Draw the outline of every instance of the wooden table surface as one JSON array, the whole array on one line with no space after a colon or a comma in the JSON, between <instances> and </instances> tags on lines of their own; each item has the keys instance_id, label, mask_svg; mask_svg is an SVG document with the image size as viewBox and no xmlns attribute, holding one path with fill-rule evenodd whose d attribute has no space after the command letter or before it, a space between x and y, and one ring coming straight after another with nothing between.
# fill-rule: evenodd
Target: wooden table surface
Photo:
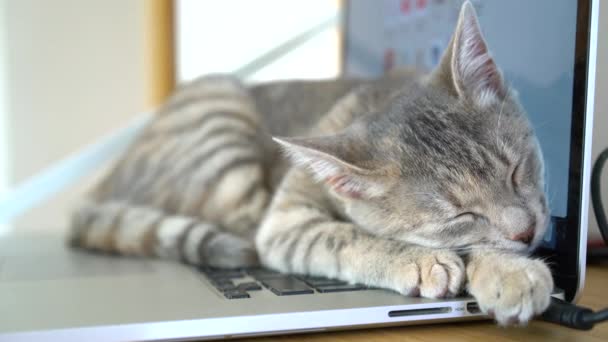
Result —
<instances>
[{"instance_id":1,"label":"wooden table surface","mask_svg":"<svg viewBox=\"0 0 608 342\"><path fill-rule=\"evenodd\" d=\"M489 341L493 342L506 341L593 341L608 341L608 322L598 324L592 331L579 331L540 321L533 321L526 327L502 328L489 321L481 321L477 322L468 322L371 329L324 333L285 336L265 337L250 339L256 342L266 341L270 342L287 341L291 342L302 341L310 342L315 341L364 341L368 342L379 341ZM579 304L596 310L608 307L608 265L588 266L586 285Z\"/></svg>"}]
</instances>

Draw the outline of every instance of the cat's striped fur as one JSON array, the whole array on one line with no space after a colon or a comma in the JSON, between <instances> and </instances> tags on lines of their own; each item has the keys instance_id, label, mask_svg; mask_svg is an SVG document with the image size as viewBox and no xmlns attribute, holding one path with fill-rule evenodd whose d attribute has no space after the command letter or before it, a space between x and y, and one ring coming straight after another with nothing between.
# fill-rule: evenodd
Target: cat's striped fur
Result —
<instances>
[{"instance_id":1,"label":"cat's striped fur","mask_svg":"<svg viewBox=\"0 0 608 342\"><path fill-rule=\"evenodd\" d=\"M258 86L250 91L233 77L216 75L201 78L183 87L159 110L154 119L111 172L74 214L72 241L74 245L110 252L132 255L160 256L183 260L190 263L229 266L256 264L257 258L252 241L273 191L287 166L267 134L262 130L263 124L279 123L283 132L303 133L314 125L316 119L308 113L323 113L340 96L359 82L353 81L304 84L297 82ZM299 97L303 103L299 115L308 119L298 125L274 117L284 101L293 103ZM326 101L311 103L305 100L308 96L318 98L327 97ZM269 115L264 118L260 115L260 106Z\"/></svg>"},{"instance_id":2,"label":"cat's striped fur","mask_svg":"<svg viewBox=\"0 0 608 342\"><path fill-rule=\"evenodd\" d=\"M157 256L182 260L188 263L232 267L261 263L279 271L328 276L431 298L453 296L461 291L465 279L484 312L492 312L501 324L524 323L547 306L553 282L546 264L526 257L542 237L547 221L542 159L537 142L514 92L506 85L484 42L472 5L466 1L451 42L438 68L424 77L412 71L394 73L377 80L343 80L308 82L281 82L247 87L229 76L207 76L179 89L157 115L105 180L88 197L74 213L71 241L74 246L121 254Z\"/></svg>"}]
</instances>

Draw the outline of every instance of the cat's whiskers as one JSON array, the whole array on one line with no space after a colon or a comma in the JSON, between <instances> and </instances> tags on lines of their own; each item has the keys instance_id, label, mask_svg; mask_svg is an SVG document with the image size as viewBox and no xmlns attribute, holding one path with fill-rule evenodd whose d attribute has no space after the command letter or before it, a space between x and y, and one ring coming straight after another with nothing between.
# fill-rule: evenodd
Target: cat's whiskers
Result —
<instances>
[{"instance_id":1,"label":"cat's whiskers","mask_svg":"<svg viewBox=\"0 0 608 342\"><path fill-rule=\"evenodd\" d=\"M551 181L551 175L548 169L545 169L545 178L546 180L544 186L544 190L545 194L549 196L548 199L547 198L548 207L551 208L556 197L556 193L551 191L550 196L549 193L549 185Z\"/></svg>"},{"instance_id":2,"label":"cat's whiskers","mask_svg":"<svg viewBox=\"0 0 608 342\"><path fill-rule=\"evenodd\" d=\"M458 253L463 253L475 251L480 250L486 250L490 249L493 251L500 251L512 253L514 252L512 249L501 246L494 243L486 243L482 244L473 244L456 246L452 246L438 247L433 249L452 251Z\"/></svg>"},{"instance_id":3,"label":"cat's whiskers","mask_svg":"<svg viewBox=\"0 0 608 342\"><path fill-rule=\"evenodd\" d=\"M451 246L432 248L435 249L442 250L446 250L456 252L468 252L477 249L477 247L472 245L464 246Z\"/></svg>"}]
</instances>

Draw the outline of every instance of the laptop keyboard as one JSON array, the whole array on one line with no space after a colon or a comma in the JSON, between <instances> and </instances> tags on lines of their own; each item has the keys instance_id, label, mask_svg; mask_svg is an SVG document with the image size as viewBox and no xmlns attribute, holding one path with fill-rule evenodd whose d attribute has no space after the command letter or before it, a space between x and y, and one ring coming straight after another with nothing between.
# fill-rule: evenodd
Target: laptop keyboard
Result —
<instances>
[{"instance_id":1,"label":"laptop keyboard","mask_svg":"<svg viewBox=\"0 0 608 342\"><path fill-rule=\"evenodd\" d=\"M338 280L321 277L282 274L271 270L260 268L238 269L221 269L204 267L200 269L214 287L224 295L228 299L237 299L250 298L249 292L254 291L262 291L267 290L278 296L305 295L311 295L317 293L328 293L365 290L370 288L363 285L357 284L351 284Z\"/></svg>"}]
</instances>

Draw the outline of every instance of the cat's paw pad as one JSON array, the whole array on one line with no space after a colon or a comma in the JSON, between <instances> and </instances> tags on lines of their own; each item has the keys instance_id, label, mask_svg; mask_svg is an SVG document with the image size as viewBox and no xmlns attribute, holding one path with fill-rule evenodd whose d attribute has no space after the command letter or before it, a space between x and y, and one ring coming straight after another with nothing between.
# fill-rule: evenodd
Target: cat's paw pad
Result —
<instances>
[{"instance_id":1,"label":"cat's paw pad","mask_svg":"<svg viewBox=\"0 0 608 342\"><path fill-rule=\"evenodd\" d=\"M423 250L417 257L407 260L400 268L397 279L397 288L399 292L409 296L419 296L430 298L441 298L452 297L456 295L461 291L465 276L464 265L461 258L457 254L447 251L443 251Z\"/></svg>"},{"instance_id":2,"label":"cat's paw pad","mask_svg":"<svg viewBox=\"0 0 608 342\"><path fill-rule=\"evenodd\" d=\"M524 325L534 316L543 312L549 304L551 292L553 288L553 282L549 268L539 260L527 259L522 257L514 259L498 259L478 265L474 273L469 275L469 292L477 299L480 309L494 318L499 324L504 326L517 324Z\"/></svg>"}]
</instances>

